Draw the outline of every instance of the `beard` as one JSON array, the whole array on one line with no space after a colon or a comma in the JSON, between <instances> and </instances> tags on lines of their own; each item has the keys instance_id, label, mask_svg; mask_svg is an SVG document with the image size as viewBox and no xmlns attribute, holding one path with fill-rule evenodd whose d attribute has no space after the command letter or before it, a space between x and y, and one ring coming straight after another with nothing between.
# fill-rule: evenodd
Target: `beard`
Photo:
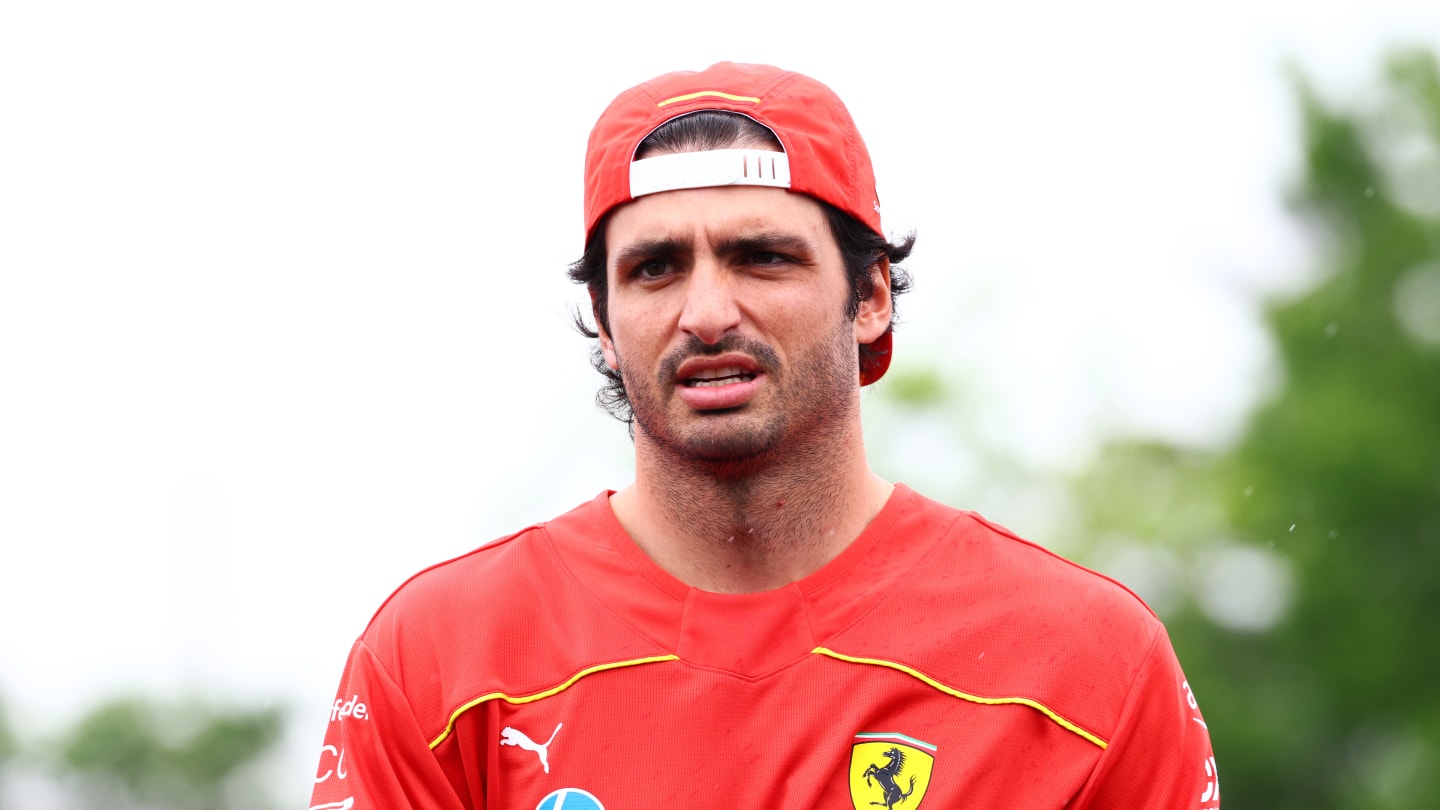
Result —
<instances>
[{"instance_id":1,"label":"beard","mask_svg":"<svg viewBox=\"0 0 1440 810\"><path fill-rule=\"evenodd\" d=\"M731 333L713 345L694 337L662 358L654 376L628 373L622 357L619 366L638 431L669 459L723 478L749 477L778 461L823 457L822 446L829 443L835 428L845 425L855 406L854 389L858 379L858 358L848 319L842 319L825 339L788 365L782 365L774 349L760 341ZM743 353L754 359L767 378L757 398L737 408L697 412L684 405L673 392L678 367L692 357L720 355L729 352Z\"/></svg>"}]
</instances>

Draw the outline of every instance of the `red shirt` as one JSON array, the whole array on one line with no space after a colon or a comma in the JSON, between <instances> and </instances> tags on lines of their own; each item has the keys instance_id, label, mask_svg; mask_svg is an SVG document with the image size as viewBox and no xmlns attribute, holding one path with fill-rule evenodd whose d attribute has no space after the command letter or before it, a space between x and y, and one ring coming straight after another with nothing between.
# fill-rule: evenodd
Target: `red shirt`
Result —
<instances>
[{"instance_id":1,"label":"red shirt","mask_svg":"<svg viewBox=\"0 0 1440 810\"><path fill-rule=\"evenodd\" d=\"M608 492L560 517L426 570L405 583L381 608L351 652L322 748L311 810L397 810L401 808L765 808L1216 808L1220 794L1206 728L1159 620L1128 590L969 513L950 509L899 485L883 510L843 553L806 579L769 592L726 596L690 588L655 566L624 533L609 507Z\"/></svg>"}]
</instances>

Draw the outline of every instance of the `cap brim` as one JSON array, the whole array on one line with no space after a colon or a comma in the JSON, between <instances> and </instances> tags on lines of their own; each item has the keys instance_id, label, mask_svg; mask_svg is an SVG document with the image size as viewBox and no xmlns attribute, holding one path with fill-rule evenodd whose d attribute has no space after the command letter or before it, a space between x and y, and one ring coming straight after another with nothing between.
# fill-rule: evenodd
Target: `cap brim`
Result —
<instances>
[{"instance_id":1,"label":"cap brim","mask_svg":"<svg viewBox=\"0 0 1440 810\"><path fill-rule=\"evenodd\" d=\"M878 381L887 371L891 361L893 340L893 328L885 332L881 337L869 344L870 352L861 356L860 381L862 386L871 384Z\"/></svg>"}]
</instances>

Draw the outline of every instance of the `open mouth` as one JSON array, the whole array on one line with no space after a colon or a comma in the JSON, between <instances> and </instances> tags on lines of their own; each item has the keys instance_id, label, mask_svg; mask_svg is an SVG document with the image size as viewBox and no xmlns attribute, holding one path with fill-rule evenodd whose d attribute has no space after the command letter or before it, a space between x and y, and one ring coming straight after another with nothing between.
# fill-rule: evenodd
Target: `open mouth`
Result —
<instances>
[{"instance_id":1,"label":"open mouth","mask_svg":"<svg viewBox=\"0 0 1440 810\"><path fill-rule=\"evenodd\" d=\"M700 371L684 380L683 384L687 387L693 388L700 387L716 387L753 380L757 374L736 367L728 367Z\"/></svg>"}]
</instances>

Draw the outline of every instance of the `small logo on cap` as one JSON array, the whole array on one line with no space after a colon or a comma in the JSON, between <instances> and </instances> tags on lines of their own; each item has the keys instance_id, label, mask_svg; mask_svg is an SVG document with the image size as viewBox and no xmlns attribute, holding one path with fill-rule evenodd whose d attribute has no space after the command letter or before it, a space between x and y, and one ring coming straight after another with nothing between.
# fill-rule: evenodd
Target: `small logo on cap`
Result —
<instances>
[{"instance_id":1,"label":"small logo on cap","mask_svg":"<svg viewBox=\"0 0 1440 810\"><path fill-rule=\"evenodd\" d=\"M721 98L735 102L745 102L757 104L762 100L757 97L740 96L716 90L705 90L682 95L667 99L658 103L658 107L662 108L672 104L705 97L712 97Z\"/></svg>"}]
</instances>

